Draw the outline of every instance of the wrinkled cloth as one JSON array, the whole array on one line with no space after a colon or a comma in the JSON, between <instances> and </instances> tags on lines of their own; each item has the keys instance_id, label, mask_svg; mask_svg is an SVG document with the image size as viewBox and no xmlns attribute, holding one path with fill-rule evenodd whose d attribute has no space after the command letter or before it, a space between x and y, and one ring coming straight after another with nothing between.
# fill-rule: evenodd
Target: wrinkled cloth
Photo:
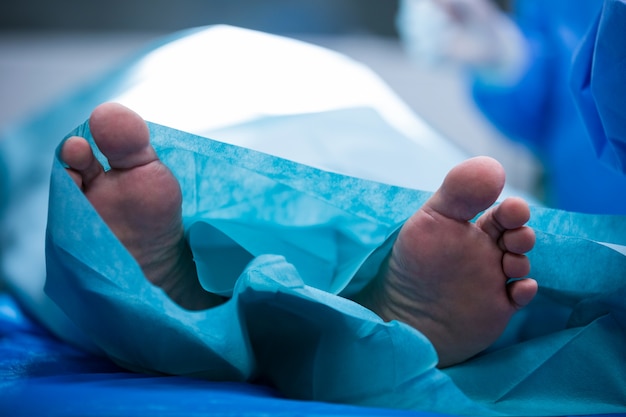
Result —
<instances>
[{"instance_id":1,"label":"wrinkled cloth","mask_svg":"<svg viewBox=\"0 0 626 417\"><path fill-rule=\"evenodd\" d=\"M619 0L606 1L600 14L589 30L575 57L571 82L575 99L584 121L598 158L621 174L626 174L626 109L623 98L626 93L624 74L626 63L626 32L625 28L626 16L626 2Z\"/></svg>"},{"instance_id":2,"label":"wrinkled cloth","mask_svg":"<svg viewBox=\"0 0 626 417\"><path fill-rule=\"evenodd\" d=\"M59 340L25 313L15 299L7 294L0 294L0 367L2 374L0 381L0 414L14 417L79 415L92 417L167 416L175 417L215 415L234 416L300 415L310 417L333 416L427 417L436 415L397 410L359 407L308 401L295 401L287 399L271 388L260 384L209 381L188 377L138 374L126 371L105 358L87 353Z\"/></svg>"},{"instance_id":3,"label":"wrinkled cloth","mask_svg":"<svg viewBox=\"0 0 626 417\"><path fill-rule=\"evenodd\" d=\"M48 276L45 290L90 341L121 366L136 371L199 377L223 381L267 380L288 397L371 406L431 411L467 415L551 415L626 412L626 315L624 301L626 294L626 219L619 217L588 216L539 208L533 209L533 225L538 231L538 244L531 254L532 274L540 284L540 297L517 317L501 339L488 353L444 371L436 369L437 356L432 344L419 332L399 322L384 323L377 315L347 298L372 278L388 252L399 226L428 199L430 193L345 176L150 123L151 137L158 154L181 182L186 235L199 267L201 285L231 296L223 305L200 312L184 311L146 280L136 262L105 225L56 158L53 165L46 247ZM70 134L90 138L87 123ZM220 256L210 256L216 247Z\"/></svg>"}]
</instances>

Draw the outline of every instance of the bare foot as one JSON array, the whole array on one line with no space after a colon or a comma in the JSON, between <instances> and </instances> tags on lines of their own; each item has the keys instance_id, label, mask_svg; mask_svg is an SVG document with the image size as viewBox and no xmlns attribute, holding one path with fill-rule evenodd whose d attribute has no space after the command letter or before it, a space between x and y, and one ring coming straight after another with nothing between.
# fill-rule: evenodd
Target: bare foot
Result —
<instances>
[{"instance_id":1,"label":"bare foot","mask_svg":"<svg viewBox=\"0 0 626 417\"><path fill-rule=\"evenodd\" d=\"M528 206L520 199L509 199L480 217L475 224L467 222L495 201L504 184L504 172L498 163L488 158L476 158L460 165L451 171L441 188L403 227L390 257L378 278L362 292L358 301L372 309L387 320L398 319L422 331L434 344L439 354L441 367L460 362L487 348L501 333L516 310L530 302L537 290L536 282L528 279L508 283L508 278L524 277L529 271L529 263L524 254L534 246L534 233L524 225L529 217ZM62 147L61 157L69 167L68 171L104 220L137 261L150 281L164 290L176 302L186 309L204 309L220 303L221 298L202 289L198 281L194 263L183 235L180 188L174 176L159 160L149 141L149 131L141 117L119 104L108 103L97 107L90 119L90 127L97 146L107 158L111 169L105 172L85 139L77 137L69 138Z\"/></svg>"},{"instance_id":2,"label":"bare foot","mask_svg":"<svg viewBox=\"0 0 626 417\"><path fill-rule=\"evenodd\" d=\"M537 290L537 283L531 279L509 280L524 277L529 273L530 265L525 253L533 248L535 240L534 232L524 224L529 220L529 208L523 200L515 198L508 199L480 216L475 224L468 222L496 201L504 184L504 171L497 162L489 158L481 157L466 161L450 171L441 187L425 205L408 220L401 230L391 254L378 277L355 299L376 312L385 320L400 320L420 330L434 344L439 356L439 367L446 367L466 360L488 347L500 336L513 314L532 300Z\"/></svg>"},{"instance_id":3,"label":"bare foot","mask_svg":"<svg viewBox=\"0 0 626 417\"><path fill-rule=\"evenodd\" d=\"M182 197L178 182L166 166L161 163L149 142L149 131L141 117L123 106L108 102L95 109L90 118L90 128L97 146L107 158L111 169L105 172L93 154L87 141L79 136L66 140L60 156L69 167L68 172L110 228L138 262L147 278L154 284L160 287L176 302L184 308L195 310L207 308L220 302L219 297L205 291L199 284L191 254L183 235L181 208Z\"/></svg>"}]
</instances>

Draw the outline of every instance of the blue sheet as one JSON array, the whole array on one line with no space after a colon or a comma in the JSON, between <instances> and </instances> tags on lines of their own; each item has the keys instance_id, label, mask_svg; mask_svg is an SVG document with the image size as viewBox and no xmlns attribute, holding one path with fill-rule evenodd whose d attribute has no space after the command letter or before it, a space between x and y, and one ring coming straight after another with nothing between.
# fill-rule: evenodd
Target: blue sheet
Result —
<instances>
[{"instance_id":1,"label":"blue sheet","mask_svg":"<svg viewBox=\"0 0 626 417\"><path fill-rule=\"evenodd\" d=\"M114 416L125 417L142 415L184 417L217 415L226 416L304 415L309 416L419 416L428 417L436 414L410 412L288 400L266 385L207 381L185 377L137 374L126 371L105 358L86 353L59 340L25 314L13 298L7 294L0 294L0 415L20 417L43 416Z\"/></svg>"},{"instance_id":2,"label":"blue sheet","mask_svg":"<svg viewBox=\"0 0 626 417\"><path fill-rule=\"evenodd\" d=\"M488 353L440 372L434 348L422 334L399 322L383 323L377 315L341 296L375 275L399 226L431 194L326 172L251 150L222 143L150 123L153 143L162 160L174 171L183 189L183 213L190 245L198 262L211 266L211 258L202 255L202 240L216 241L215 234L228 236L225 248L235 251L246 250L254 257L248 265L241 264L236 276L199 276L204 286L231 286L232 298L221 306L201 312L188 312L173 304L162 291L147 282L136 263L107 228L57 160L53 168L47 238L48 293L87 337L119 365L137 371L193 376L214 380L247 381L261 377L291 398L468 415L551 415L626 412L626 304L626 281L626 222L623 217L589 216L534 207L532 224L538 231L538 247L531 253L532 275L539 281L541 296L517 318L502 341ZM86 123L71 133L91 138ZM219 258L221 263L231 262L228 255Z\"/></svg>"}]
</instances>

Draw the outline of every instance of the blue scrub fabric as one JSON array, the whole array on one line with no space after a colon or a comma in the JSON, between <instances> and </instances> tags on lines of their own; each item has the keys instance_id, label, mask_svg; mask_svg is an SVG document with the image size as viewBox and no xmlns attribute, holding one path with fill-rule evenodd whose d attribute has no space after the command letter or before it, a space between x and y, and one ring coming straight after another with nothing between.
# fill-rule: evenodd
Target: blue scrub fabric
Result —
<instances>
[{"instance_id":1,"label":"blue scrub fabric","mask_svg":"<svg viewBox=\"0 0 626 417\"><path fill-rule=\"evenodd\" d=\"M584 120L598 158L622 175L626 175L626 107L623 99L626 93L625 73L626 69L626 31L625 27L626 17L626 4L622 1L607 1L596 21L587 34L575 58L571 83L575 99Z\"/></svg>"},{"instance_id":2,"label":"blue scrub fabric","mask_svg":"<svg viewBox=\"0 0 626 417\"><path fill-rule=\"evenodd\" d=\"M532 252L533 272L541 287L539 298L519 315L495 347L472 360L444 371L438 370L435 349L421 333L397 321L386 323L373 313L344 297L374 275L388 252L397 229L431 194L326 172L258 152L149 123L156 152L180 180L183 192L183 209L187 237L200 268L199 274L203 287L231 295L223 305L204 311L190 312L177 307L162 291L148 283L135 261L105 225L56 158L52 174L46 251L48 272L46 291L88 339L120 366L134 371L196 377L216 381L266 381L290 398L465 415L552 415L626 412L626 321L624 272L626 268L626 220L622 217L588 216L540 208L533 209L533 225L538 231L537 248ZM91 139L86 122L72 133ZM220 258L211 257L212 248L219 248Z\"/></svg>"},{"instance_id":3,"label":"blue scrub fabric","mask_svg":"<svg viewBox=\"0 0 626 417\"><path fill-rule=\"evenodd\" d=\"M573 7L570 0L517 0L515 4L513 18L527 39L530 55L529 66L519 82L508 86L498 86L476 79L471 87L475 103L491 122L508 137L525 145L537 155L545 170L544 201L548 206L574 211L593 213L626 214L626 176L605 164L606 155L598 159L598 128L591 128L594 146L583 121L596 126L589 118L589 104L583 106L585 116L581 117L572 93L570 82L573 58L588 30L603 8L603 0L581 0ZM600 68L601 76L595 76L594 81L603 92L595 93L598 107L608 107L603 114L614 112L621 97L619 84L607 85L609 74ZM614 22L602 37L613 51L623 50L622 33L614 33L621 25ZM621 1L605 0L604 10L624 9ZM593 59L604 61L610 59L605 46ZM573 89L576 95L590 95L587 88L579 84ZM591 67L591 57L587 56L579 65ZM613 80L620 71L611 66ZM614 137L612 132L602 136ZM593 44L595 36L587 42ZM603 62L600 67L609 68ZM589 97L586 102L594 102Z\"/></svg>"}]
</instances>

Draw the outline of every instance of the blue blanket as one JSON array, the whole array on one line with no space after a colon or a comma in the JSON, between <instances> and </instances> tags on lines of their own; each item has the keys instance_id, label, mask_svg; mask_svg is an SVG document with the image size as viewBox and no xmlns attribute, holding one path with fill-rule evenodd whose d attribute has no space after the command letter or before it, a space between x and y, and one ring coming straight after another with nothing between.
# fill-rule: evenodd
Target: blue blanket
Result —
<instances>
[{"instance_id":1,"label":"blue blanket","mask_svg":"<svg viewBox=\"0 0 626 417\"><path fill-rule=\"evenodd\" d=\"M540 295L511 325L501 341L490 351L463 364L438 371L436 353L427 338L400 322L386 323L370 311L341 296L374 277L398 228L431 194L326 172L251 150L221 143L155 124L149 124L154 147L182 184L184 222L203 286L225 292L232 297L221 306L201 312L184 311L144 278L140 268L95 212L57 159L53 167L47 238L47 292L78 327L79 331L118 364L134 371L192 376L213 380L248 381L262 378L291 398L468 415L551 415L626 412L626 283L623 276L626 269L626 220L622 217L583 215L534 207L532 224L539 234L536 249L531 253L532 273L540 285ZM86 123L71 133L91 138ZM211 247L217 244L223 257L211 258ZM251 255L240 263L242 250Z\"/></svg>"},{"instance_id":2,"label":"blue blanket","mask_svg":"<svg viewBox=\"0 0 626 417\"><path fill-rule=\"evenodd\" d=\"M86 353L59 340L25 314L12 297L7 294L0 294L0 415L20 417L42 416L117 416L124 417L144 415L182 417L217 415L224 416L302 415L313 416L435 416L428 413L417 413L329 404L325 403L296 401L285 399L273 389L259 384L217 382L174 376L160 376L131 373L119 367L106 358Z\"/></svg>"}]
</instances>

